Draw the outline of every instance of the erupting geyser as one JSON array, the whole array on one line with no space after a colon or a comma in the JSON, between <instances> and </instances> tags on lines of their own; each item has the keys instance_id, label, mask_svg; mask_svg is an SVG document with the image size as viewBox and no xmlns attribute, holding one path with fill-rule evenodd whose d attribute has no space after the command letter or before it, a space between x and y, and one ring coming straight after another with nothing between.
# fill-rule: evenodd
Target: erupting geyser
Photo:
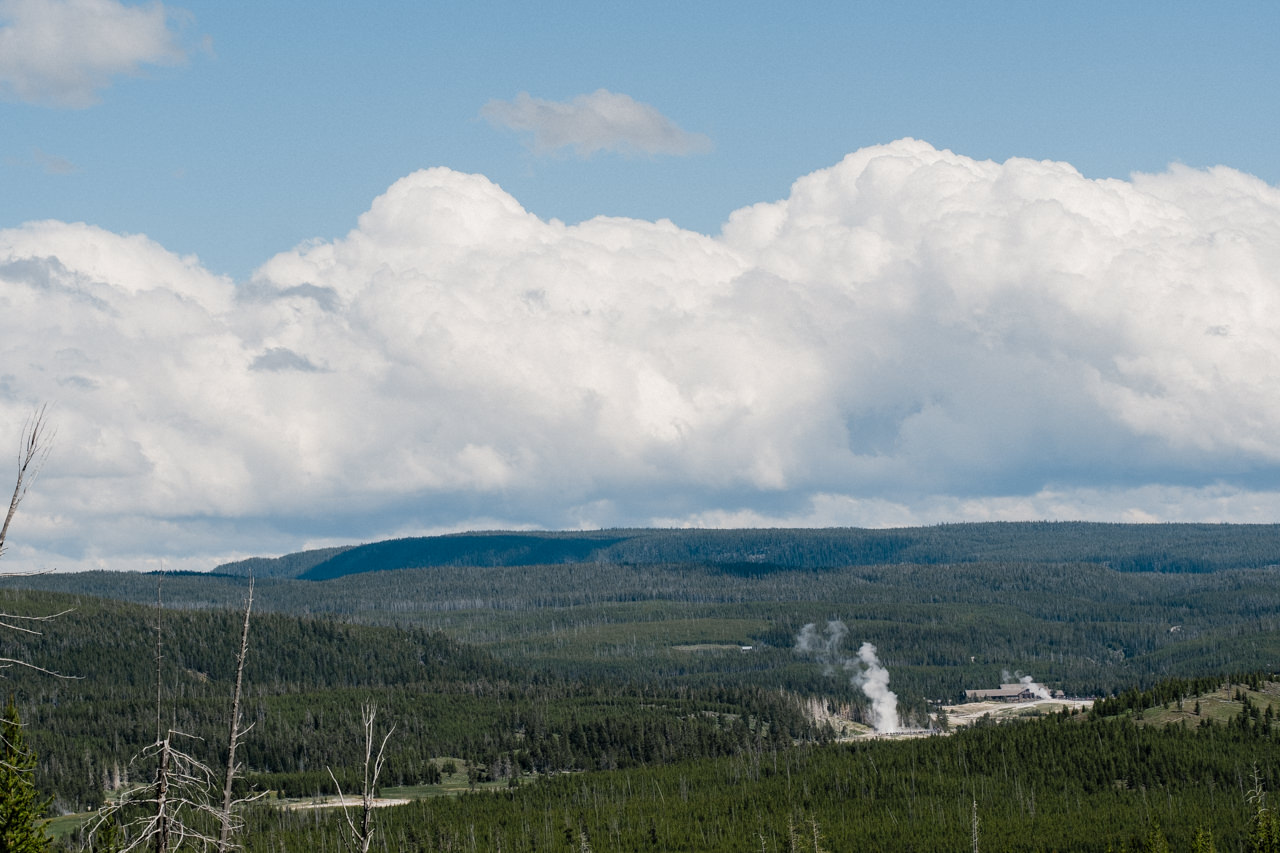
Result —
<instances>
[{"instance_id":1,"label":"erupting geyser","mask_svg":"<svg viewBox=\"0 0 1280 853\"><path fill-rule=\"evenodd\" d=\"M858 659L864 667L853 677L853 682L859 686L872 703L873 726L878 733L896 732L900 729L897 708L897 695L888 689L889 673L879 662L875 646L865 641L859 648Z\"/></svg>"},{"instance_id":2,"label":"erupting geyser","mask_svg":"<svg viewBox=\"0 0 1280 853\"><path fill-rule=\"evenodd\" d=\"M871 702L872 726L879 735L900 731L896 694L888 689L889 673L880 663L875 646L868 642L861 643L856 657L850 658L841 654L839 646L849 629L839 620L828 621L825 635L818 631L814 623L806 624L797 636L796 650L801 653L813 655L825 666L827 674L831 674L836 666L853 673L851 683L860 688Z\"/></svg>"}]
</instances>

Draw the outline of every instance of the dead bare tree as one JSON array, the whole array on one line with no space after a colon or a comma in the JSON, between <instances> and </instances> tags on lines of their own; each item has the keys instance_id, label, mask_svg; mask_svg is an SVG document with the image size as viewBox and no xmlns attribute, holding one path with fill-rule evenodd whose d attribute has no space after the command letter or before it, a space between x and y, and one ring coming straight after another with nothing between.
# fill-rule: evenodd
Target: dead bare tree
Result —
<instances>
[{"instance_id":1,"label":"dead bare tree","mask_svg":"<svg viewBox=\"0 0 1280 853\"><path fill-rule=\"evenodd\" d=\"M47 406L41 405L28 419L23 428L19 454L17 479L3 524L0 528L0 556L3 556L6 539L10 526L19 506L47 459L50 451L53 434L47 418Z\"/></svg>"},{"instance_id":2,"label":"dead bare tree","mask_svg":"<svg viewBox=\"0 0 1280 853\"><path fill-rule=\"evenodd\" d=\"M162 715L162 678L161 671L163 656L162 630L163 624L162 619L163 615L161 589L161 579L157 576L156 619L156 650L155 654L156 674L156 732L157 742L161 739L163 730Z\"/></svg>"},{"instance_id":3,"label":"dead bare tree","mask_svg":"<svg viewBox=\"0 0 1280 853\"><path fill-rule=\"evenodd\" d=\"M54 431L49 424L46 406L42 405L34 411L23 426L19 448L17 477L3 524L0 528L0 558L4 553L9 529L20 505L39 474L50 453ZM0 627L35 636L41 633L32 625L53 620L72 611L66 610L59 613L37 616L0 612ZM64 677L55 672L19 659L0 657L0 670L16 665L59 677ZM0 577L13 575L0 573Z\"/></svg>"},{"instance_id":4,"label":"dead bare tree","mask_svg":"<svg viewBox=\"0 0 1280 853\"><path fill-rule=\"evenodd\" d=\"M157 582L156 635L156 709L157 731L156 740L131 761L145 764L155 761L156 767L152 783L126 791L102 807L90 832L91 838L110 827L124 836L118 853L129 853L151 847L156 853L171 853L190 840L203 849L218 846L218 840L207 827L216 826L221 819L221 810L213 805L215 774L207 765L175 746L176 738L192 737L162 724L163 609L160 586Z\"/></svg>"},{"instance_id":5,"label":"dead bare tree","mask_svg":"<svg viewBox=\"0 0 1280 853\"><path fill-rule=\"evenodd\" d=\"M175 851L192 840L204 850L218 842L203 826L212 825L220 813L209 802L215 783L215 775L209 767L175 746L176 738L189 736L171 729L138 756L143 761L156 761L155 779L148 785L126 791L101 809L91 834L95 834L112 822L124 838L118 853L129 853L149 848L159 853ZM140 815L131 819L127 815Z\"/></svg>"},{"instance_id":6,"label":"dead bare tree","mask_svg":"<svg viewBox=\"0 0 1280 853\"><path fill-rule=\"evenodd\" d=\"M337 790L349 833L344 840L348 848L359 853L368 853L373 837L372 814L378 781L383 765L386 745L395 728L394 724L384 735L375 757L373 750L376 712L376 704L369 702L362 707L362 720L365 736L365 749L361 820L358 827L353 819L344 794L331 769L327 768Z\"/></svg>"},{"instance_id":7,"label":"dead bare tree","mask_svg":"<svg viewBox=\"0 0 1280 853\"><path fill-rule=\"evenodd\" d=\"M238 826L233 817L233 808L239 802L233 798L233 784L239 768L236 762L236 752L240 741L252 726L241 729L241 702L243 675L248 649L248 638L253 597L253 579L250 575L240 646L237 660L236 675L231 712L227 762L223 792L222 806L219 813L220 829L218 848L219 853L226 853L233 849L232 836Z\"/></svg>"}]
</instances>

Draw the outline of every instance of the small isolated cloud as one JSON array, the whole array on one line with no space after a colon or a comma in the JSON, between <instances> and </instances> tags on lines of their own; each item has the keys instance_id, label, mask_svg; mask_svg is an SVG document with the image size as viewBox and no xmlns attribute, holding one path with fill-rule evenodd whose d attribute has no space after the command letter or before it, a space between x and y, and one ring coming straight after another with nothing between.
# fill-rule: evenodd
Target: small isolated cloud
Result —
<instances>
[{"instance_id":1,"label":"small isolated cloud","mask_svg":"<svg viewBox=\"0 0 1280 853\"><path fill-rule=\"evenodd\" d=\"M523 91L512 101L491 100L480 111L493 125L532 134L530 147L535 153L544 154L571 147L579 157L588 157L598 151L654 154L687 155L709 151L712 143L705 135L686 132L651 105L639 102L624 94L601 89L590 94L580 95L567 102L551 101L533 97Z\"/></svg>"},{"instance_id":2,"label":"small isolated cloud","mask_svg":"<svg viewBox=\"0 0 1280 853\"><path fill-rule=\"evenodd\" d=\"M39 149L35 149L33 153L35 159L45 173L52 175L70 175L79 171L77 165L62 157L50 154Z\"/></svg>"},{"instance_id":3,"label":"small isolated cloud","mask_svg":"<svg viewBox=\"0 0 1280 853\"><path fill-rule=\"evenodd\" d=\"M99 91L107 87L115 76L137 74L144 65L171 65L183 62L187 56L171 26L171 15L162 4L126 5L115 0L0 0L0 96L23 102L77 108L97 103Z\"/></svg>"}]
</instances>

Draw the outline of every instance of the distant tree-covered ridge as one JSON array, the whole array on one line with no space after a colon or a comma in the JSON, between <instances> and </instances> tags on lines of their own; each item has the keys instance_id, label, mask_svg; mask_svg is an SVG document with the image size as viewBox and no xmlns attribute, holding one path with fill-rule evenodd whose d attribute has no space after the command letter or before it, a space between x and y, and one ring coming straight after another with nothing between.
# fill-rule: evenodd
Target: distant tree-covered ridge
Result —
<instances>
[{"instance_id":1,"label":"distant tree-covered ridge","mask_svg":"<svg viewBox=\"0 0 1280 853\"><path fill-rule=\"evenodd\" d=\"M356 546L341 546L328 548L303 551L273 558L267 557L254 557L218 566L215 572L241 576L253 576L259 578L286 577L299 577L314 567Z\"/></svg>"},{"instance_id":2,"label":"distant tree-covered ridge","mask_svg":"<svg viewBox=\"0 0 1280 853\"><path fill-rule=\"evenodd\" d=\"M856 697L861 692L793 655L796 634L805 623L842 620L856 640L876 644L902 701L922 707L923 700L957 698L968 688L996 686L1003 670L1031 672L1042 683L1084 696L1149 685L1160 679L1274 667L1280 648L1280 567L1271 563L1272 551L1258 548L1254 566L1198 572L1123 571L1099 561L1063 562L1008 559L943 563L888 563L805 568L753 561L641 563L585 561L522 565L449 565L349 574L321 582L283 577L258 578L254 606L265 612L328 616L346 622L429 629L478 647L522 669L574 680L775 686L808 694L838 690ZM2 579L0 588L28 588L117 598L144 604L155 600L156 577L129 572L91 572ZM237 575L191 573L164 576L165 606L184 610L235 609L249 580ZM1201 531L1249 536L1272 528L1155 525L1136 529L1152 534L1168 530L1193 538ZM585 540L622 539L627 530L588 535L562 534ZM1196 558L1196 551L1169 551L1181 561Z\"/></svg>"},{"instance_id":3,"label":"distant tree-covered ridge","mask_svg":"<svg viewBox=\"0 0 1280 853\"><path fill-rule=\"evenodd\" d=\"M344 548L302 552L272 559L258 558L219 566L218 573L327 580L355 573L438 566L511 566L585 562L636 564L697 563L721 566L727 571L759 573L781 568L810 568L909 563L927 565L998 561L1041 563L1079 562L1100 564L1125 572L1209 572L1232 568L1256 568L1280 563L1280 525L1190 524L1114 524L1083 522L993 522L885 529L838 528L816 529L624 529L582 532L480 532L391 540Z\"/></svg>"}]
</instances>

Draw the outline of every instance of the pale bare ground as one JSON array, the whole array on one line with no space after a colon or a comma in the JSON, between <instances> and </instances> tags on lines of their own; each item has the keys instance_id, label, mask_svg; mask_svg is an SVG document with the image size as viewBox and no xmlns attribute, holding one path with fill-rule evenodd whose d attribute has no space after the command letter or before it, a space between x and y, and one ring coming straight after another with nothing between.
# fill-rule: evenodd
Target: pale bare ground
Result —
<instances>
[{"instance_id":1,"label":"pale bare ground","mask_svg":"<svg viewBox=\"0 0 1280 853\"><path fill-rule=\"evenodd\" d=\"M1069 698L1065 699L1043 699L1021 702L986 701L943 706L952 727L960 727L972 724L989 713L993 719L1017 716L1031 710L1037 710L1043 713L1059 712L1063 707L1087 711L1093 705L1093 699L1085 698Z\"/></svg>"},{"instance_id":2,"label":"pale bare ground","mask_svg":"<svg viewBox=\"0 0 1280 853\"><path fill-rule=\"evenodd\" d=\"M283 807L289 810L306 810L324 808L336 808L344 806L350 808L363 808L363 798L333 796L305 802L286 803ZM405 798L376 798L372 800L372 807L378 808L408 804L412 800Z\"/></svg>"},{"instance_id":3,"label":"pale bare ground","mask_svg":"<svg viewBox=\"0 0 1280 853\"><path fill-rule=\"evenodd\" d=\"M1059 712L1064 706L1076 710L1089 710L1094 700L1085 698L1067 699L1043 699L1014 703L994 701L987 701L943 706L952 730L972 724L988 714L995 720L1018 716L1032 710L1046 713ZM849 741L873 738L906 738L948 733L940 730L910 729L889 733L878 733L869 727L850 719L848 707L829 709L825 701L812 697L807 704L807 710L818 725L829 724L835 733L837 741Z\"/></svg>"}]
</instances>

